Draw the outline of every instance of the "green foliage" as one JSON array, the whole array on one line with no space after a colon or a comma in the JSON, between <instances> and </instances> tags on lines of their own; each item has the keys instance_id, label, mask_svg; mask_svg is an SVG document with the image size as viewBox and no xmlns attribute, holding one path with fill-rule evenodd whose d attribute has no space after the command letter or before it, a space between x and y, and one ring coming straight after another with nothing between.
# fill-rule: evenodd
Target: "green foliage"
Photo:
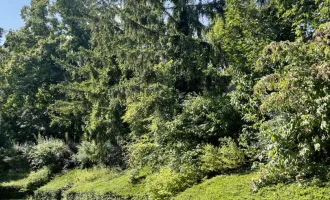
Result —
<instances>
[{"instance_id":1,"label":"green foliage","mask_svg":"<svg viewBox=\"0 0 330 200\"><path fill-rule=\"evenodd\" d=\"M265 75L254 85L253 103L257 103L259 108L254 115L259 116L258 124L261 133L270 138L271 142L268 147L270 160L268 166L268 171L278 173L279 170L292 176L310 177L316 175L325 175L328 170L322 165L327 165L328 162L329 140L328 136L329 130L327 123L329 115L329 90L329 74L327 58L329 57L329 50L327 34L329 34L329 24L323 24L315 33L313 40L307 43L299 41L292 43L287 42L273 43L266 47L256 65L256 71Z\"/></svg>"},{"instance_id":2,"label":"green foliage","mask_svg":"<svg viewBox=\"0 0 330 200\"><path fill-rule=\"evenodd\" d=\"M123 153L121 149L112 145L111 145L110 141L99 144L97 144L94 140L90 141L86 141L84 140L77 146L78 150L78 152L77 153L73 155L73 160L79 165L84 168L87 167L91 167L92 165L101 164L105 164L112 167L123 167L126 165L123 163L124 157Z\"/></svg>"},{"instance_id":3,"label":"green foliage","mask_svg":"<svg viewBox=\"0 0 330 200\"><path fill-rule=\"evenodd\" d=\"M23 145L13 144L15 145L9 146L6 148L0 148L0 174L4 174L8 172L9 170L16 171L24 171L29 168L29 164L27 154L31 148L31 147L32 146L27 144Z\"/></svg>"},{"instance_id":4,"label":"green foliage","mask_svg":"<svg viewBox=\"0 0 330 200\"><path fill-rule=\"evenodd\" d=\"M18 183L12 182L13 183L8 183L8 185L24 185L25 188L30 189L36 188L44 184L49 181L51 173L51 171L49 168L45 167L44 167L39 170L35 172L31 172L27 178L25 180L17 182ZM6 185L5 183L2 185Z\"/></svg>"},{"instance_id":5,"label":"green foliage","mask_svg":"<svg viewBox=\"0 0 330 200\"><path fill-rule=\"evenodd\" d=\"M0 27L0 43L1 41L2 38L4 33L4 29Z\"/></svg>"},{"instance_id":6,"label":"green foliage","mask_svg":"<svg viewBox=\"0 0 330 200\"><path fill-rule=\"evenodd\" d=\"M93 165L91 164L96 164L100 162L102 157L101 156L100 149L98 145L96 145L95 141L87 142L89 141L84 141L79 144L78 147L78 151L77 153L73 155L73 158L80 166L85 167Z\"/></svg>"},{"instance_id":7,"label":"green foliage","mask_svg":"<svg viewBox=\"0 0 330 200\"><path fill-rule=\"evenodd\" d=\"M151 175L147 177L146 182L146 192L149 199L153 199L157 200L168 199L173 196L174 196L180 192L184 191L185 189L190 187L198 181L198 171L190 167L186 168L179 172L174 171L169 167L163 167L158 172Z\"/></svg>"},{"instance_id":8,"label":"green foliage","mask_svg":"<svg viewBox=\"0 0 330 200\"><path fill-rule=\"evenodd\" d=\"M245 158L244 154L242 150L238 148L234 141L228 139L223 142L223 143L220 148L211 145L207 145L203 148L201 157L201 161L202 163L201 168L203 171L212 172L224 172L228 170L236 169L240 167L244 164L245 160Z\"/></svg>"},{"instance_id":9,"label":"green foliage","mask_svg":"<svg viewBox=\"0 0 330 200\"><path fill-rule=\"evenodd\" d=\"M130 181L133 171L131 170L125 172L97 167L89 169L75 169L56 176L53 180L36 191L34 197L36 199L59 199L63 198L70 199L110 199L145 199L145 177L149 175L151 172L150 168L143 168L137 172L136 177L140 180L134 184Z\"/></svg>"},{"instance_id":10,"label":"green foliage","mask_svg":"<svg viewBox=\"0 0 330 200\"><path fill-rule=\"evenodd\" d=\"M62 184L52 192L41 194L40 198L58 198L65 191L68 199L91 198L147 198L142 191L147 176L148 196L153 199L169 198L200 180L205 172L214 175L259 162L254 166L266 164L260 185L265 184L313 178L316 185L328 174L330 143L330 102L329 65L330 49L329 0L215 0L211 1L181 0L144 0L137 3L133 0L87 0L31 0L30 5L23 8L21 15L25 23L21 29L8 32L4 45L0 45L0 172L19 170L15 166L24 164L27 156L33 169L40 169L45 166L53 170L60 170L72 164L72 159L83 168L101 164L111 167L132 168L119 176L106 175L87 180L81 185L74 183ZM158 172L153 176L139 174L146 167ZM66 143L79 148L74 157ZM30 149L21 144L38 142ZM36 141L36 134L42 136ZM0 28L0 38L4 32Z\"/></svg>"},{"instance_id":11,"label":"green foliage","mask_svg":"<svg viewBox=\"0 0 330 200\"><path fill-rule=\"evenodd\" d=\"M28 158L30 162L31 167L35 169L39 169L45 166L48 166L55 170L57 170L61 169L70 163L71 155L72 153L68 146L61 140L57 139L49 138L45 138L39 137L36 145L32 147L30 151L28 153Z\"/></svg>"},{"instance_id":12,"label":"green foliage","mask_svg":"<svg viewBox=\"0 0 330 200\"><path fill-rule=\"evenodd\" d=\"M229 102L229 99L225 96L220 96L211 98L199 96L196 97L192 96L183 102L183 106L182 113L176 116L173 121L167 123L168 135L170 141L186 143L187 146L193 146L203 142L218 144L220 138L229 137L237 137L240 129L240 120L239 116L232 107Z\"/></svg>"},{"instance_id":13,"label":"green foliage","mask_svg":"<svg viewBox=\"0 0 330 200\"><path fill-rule=\"evenodd\" d=\"M144 166L151 166L155 167L164 162L164 156L161 156L161 151L162 151L157 143L153 142L154 141L146 137L142 137L136 141L128 146L129 159L129 163L131 167L140 168Z\"/></svg>"}]
</instances>

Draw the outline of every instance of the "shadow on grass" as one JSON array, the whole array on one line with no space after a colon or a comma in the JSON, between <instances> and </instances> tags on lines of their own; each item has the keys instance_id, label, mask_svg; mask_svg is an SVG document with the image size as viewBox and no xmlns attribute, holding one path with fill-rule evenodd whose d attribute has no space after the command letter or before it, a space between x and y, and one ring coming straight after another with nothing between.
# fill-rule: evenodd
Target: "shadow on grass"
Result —
<instances>
[{"instance_id":1,"label":"shadow on grass","mask_svg":"<svg viewBox=\"0 0 330 200\"><path fill-rule=\"evenodd\" d=\"M1 173L0 176L0 183L6 182L19 180L28 177L28 176L30 172L29 170L21 170L17 171L10 171L7 173Z\"/></svg>"}]
</instances>

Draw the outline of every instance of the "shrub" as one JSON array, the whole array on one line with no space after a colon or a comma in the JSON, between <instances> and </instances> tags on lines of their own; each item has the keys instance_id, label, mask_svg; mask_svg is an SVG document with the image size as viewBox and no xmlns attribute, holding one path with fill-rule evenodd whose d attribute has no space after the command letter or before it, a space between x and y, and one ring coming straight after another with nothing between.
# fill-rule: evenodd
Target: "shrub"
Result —
<instances>
[{"instance_id":1,"label":"shrub","mask_svg":"<svg viewBox=\"0 0 330 200\"><path fill-rule=\"evenodd\" d=\"M145 166L150 166L154 167L157 165L162 164L164 159L162 155L164 155L161 148L160 149L160 145L155 142L147 136L142 136L137 140L129 145L128 144L129 162L130 166L136 168L141 168Z\"/></svg>"},{"instance_id":2,"label":"shrub","mask_svg":"<svg viewBox=\"0 0 330 200\"><path fill-rule=\"evenodd\" d=\"M96 164L104 164L113 167L121 167L125 165L123 161L124 156L121 148L117 146L112 145L109 141L99 144L94 141L95 140L89 141L83 140L79 146L78 144L78 152L74 155L73 156L74 161L79 165L84 168L89 167Z\"/></svg>"},{"instance_id":3,"label":"shrub","mask_svg":"<svg viewBox=\"0 0 330 200\"><path fill-rule=\"evenodd\" d=\"M244 164L245 160L245 157L243 151L239 149L235 143L230 139L226 139L223 144L220 148L209 144L204 147L202 156L201 157L202 164L201 168L203 171L210 172L222 172L228 170L235 169L240 167Z\"/></svg>"},{"instance_id":4,"label":"shrub","mask_svg":"<svg viewBox=\"0 0 330 200\"><path fill-rule=\"evenodd\" d=\"M67 166L71 161L71 157L72 153L69 148L63 141L56 139L48 138L50 139L42 138L38 138L37 145L33 146L31 150L28 153L28 157L32 168L37 169L39 169L45 166L49 166L54 170L58 170L62 168Z\"/></svg>"},{"instance_id":5,"label":"shrub","mask_svg":"<svg viewBox=\"0 0 330 200\"><path fill-rule=\"evenodd\" d=\"M177 172L166 166L166 167L161 168L159 172L147 177L146 182L146 193L150 199L157 200L168 199L190 187L198 181L198 175L197 170L188 167L184 168L181 172Z\"/></svg>"},{"instance_id":6,"label":"shrub","mask_svg":"<svg viewBox=\"0 0 330 200\"><path fill-rule=\"evenodd\" d=\"M75 154L73 156L74 161L83 168L88 167L99 162L100 158L100 151L94 140L90 142L88 141L82 141L80 145L78 145L78 152Z\"/></svg>"},{"instance_id":7,"label":"shrub","mask_svg":"<svg viewBox=\"0 0 330 200\"><path fill-rule=\"evenodd\" d=\"M239 115L230 104L228 96L224 95L215 97L191 96L183 102L183 112L176 116L173 121L167 123L166 126L168 131L168 135L166 139L176 143L180 142L184 143L189 148L195 148L198 144L205 143L211 143L215 145L219 144L219 138L230 137L238 137L238 133L241 128L241 121Z\"/></svg>"},{"instance_id":8,"label":"shrub","mask_svg":"<svg viewBox=\"0 0 330 200\"><path fill-rule=\"evenodd\" d=\"M19 171L23 170L24 171L28 168L29 164L27 156L27 152L31 149L31 146L27 144L21 145L15 144L11 146L6 148L0 148L0 173L7 173L9 169L15 171Z\"/></svg>"},{"instance_id":9,"label":"shrub","mask_svg":"<svg viewBox=\"0 0 330 200\"><path fill-rule=\"evenodd\" d=\"M268 165L265 171L265 177L276 180L279 174L285 173L290 175L293 180L297 177L308 179L315 176L325 176L330 160L329 154L330 148L330 127L329 123L330 117L330 66L329 60L330 54L329 41L330 23L326 23L316 30L313 39L306 43L300 41L292 42L284 42L272 43L266 47L257 62L255 68L262 76L259 81L255 84L251 104L255 109L251 115L255 116L256 120L255 126L258 127L261 134L269 138L269 143L266 148L268 151Z\"/></svg>"}]
</instances>

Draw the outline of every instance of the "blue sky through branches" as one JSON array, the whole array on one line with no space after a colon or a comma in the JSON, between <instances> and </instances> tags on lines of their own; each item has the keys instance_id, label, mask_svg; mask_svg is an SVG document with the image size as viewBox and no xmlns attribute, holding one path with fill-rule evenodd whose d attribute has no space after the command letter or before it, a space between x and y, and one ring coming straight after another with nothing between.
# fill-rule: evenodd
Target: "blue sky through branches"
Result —
<instances>
[{"instance_id":1,"label":"blue sky through branches","mask_svg":"<svg viewBox=\"0 0 330 200\"><path fill-rule=\"evenodd\" d=\"M29 5L30 4L30 0L0 0L0 27L4 28L7 31L11 29L15 30L23 26L24 23L20 16L20 12L21 8L25 5Z\"/></svg>"}]
</instances>

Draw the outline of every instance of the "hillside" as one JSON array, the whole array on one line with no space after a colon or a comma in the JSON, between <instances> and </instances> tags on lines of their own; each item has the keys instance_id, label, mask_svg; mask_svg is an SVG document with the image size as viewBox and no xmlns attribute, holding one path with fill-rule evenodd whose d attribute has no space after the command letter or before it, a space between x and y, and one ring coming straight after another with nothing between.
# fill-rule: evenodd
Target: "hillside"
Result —
<instances>
[{"instance_id":1,"label":"hillside","mask_svg":"<svg viewBox=\"0 0 330 200\"><path fill-rule=\"evenodd\" d=\"M330 0L106 0L30 0L29 5L22 7L20 15L25 24L17 30L6 30L0 24L0 198L9 199L31 198L42 199L145 199L153 200L186 199L327 199L330 176ZM0 7L9 5L0 0Z\"/></svg>"},{"instance_id":2,"label":"hillside","mask_svg":"<svg viewBox=\"0 0 330 200\"><path fill-rule=\"evenodd\" d=\"M140 174L141 180L136 183L132 183L129 178L131 171L123 172L110 170L102 168L96 168L87 170L72 170L56 176L49 182L33 191L33 196L30 192L30 199L58 200L65 199L69 200L88 199L133 199L137 200L148 199L148 194L145 182L146 176L150 175L150 171L147 169ZM199 184L193 186L178 194L174 194L171 199L176 200L222 200L263 199L267 200L306 199L327 199L330 194L330 183L326 182L322 182L315 180L310 183L301 181L300 183L282 184L278 184L264 187L256 191L252 192L252 180L259 176L255 173L247 173L243 174L222 175L206 180ZM3 189L18 182L24 182L23 180L10 183L1 183L0 187Z\"/></svg>"}]
</instances>

